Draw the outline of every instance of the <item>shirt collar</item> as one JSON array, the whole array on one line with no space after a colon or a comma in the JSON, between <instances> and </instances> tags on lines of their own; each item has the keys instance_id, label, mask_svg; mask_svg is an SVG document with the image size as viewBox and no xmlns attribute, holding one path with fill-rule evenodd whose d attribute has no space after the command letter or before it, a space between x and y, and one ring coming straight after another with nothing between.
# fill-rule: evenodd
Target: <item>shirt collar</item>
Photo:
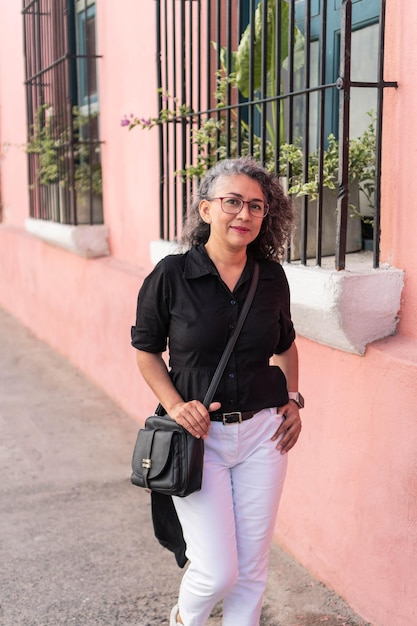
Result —
<instances>
[{"instance_id":1,"label":"shirt collar","mask_svg":"<svg viewBox=\"0 0 417 626\"><path fill-rule=\"evenodd\" d=\"M188 251L184 271L184 277L187 279L192 279L201 277L210 274L219 275L214 265L210 259L205 249L204 244L200 244L200 245L193 247Z\"/></svg>"},{"instance_id":2,"label":"shirt collar","mask_svg":"<svg viewBox=\"0 0 417 626\"><path fill-rule=\"evenodd\" d=\"M204 244L200 244L188 250L184 271L184 278L189 279L199 278L206 275L212 274L218 276L218 272L215 266L207 254ZM239 282L244 282L250 279L253 273L254 261L253 255L248 250L248 260L245 267ZM274 278L274 274L271 270L268 263L260 262L260 279L269 278Z\"/></svg>"}]
</instances>

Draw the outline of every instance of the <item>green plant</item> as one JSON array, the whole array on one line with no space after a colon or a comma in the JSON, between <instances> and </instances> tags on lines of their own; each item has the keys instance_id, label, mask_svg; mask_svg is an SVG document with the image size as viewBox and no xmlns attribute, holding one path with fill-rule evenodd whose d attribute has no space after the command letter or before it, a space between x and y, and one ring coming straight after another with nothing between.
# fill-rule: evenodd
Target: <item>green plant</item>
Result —
<instances>
[{"instance_id":1,"label":"green plant","mask_svg":"<svg viewBox=\"0 0 417 626\"><path fill-rule=\"evenodd\" d=\"M277 77L282 74L277 66L277 46L280 46L281 67L286 68L289 45L290 8L286 0L277 0L266 5L266 23L267 33L263 36L265 3L260 2L255 10L253 24L253 35L250 24L243 33L237 50L228 52L223 46L220 50L220 59L222 67L217 73L217 85L214 94L217 109L216 113L200 121L199 127L192 131L192 142L196 147L194 162L175 174L188 178L199 177L217 160L226 156L251 155L258 159L262 157L269 169L275 169L276 107L270 107L266 122L269 138L262 144L261 138L252 132L244 119L238 124L236 111L231 109L232 124L224 109L230 102L228 95L229 88L235 91L234 96L237 101L239 93L242 97L254 96L262 90L264 97L272 97L277 92ZM139 118L132 115L121 120L121 126L128 126L130 130L137 126L143 129L183 120L192 121L193 112L191 108L166 93L162 93L163 106L157 117ZM301 67L304 61L302 52L304 47L304 37L296 26L294 32L295 47L294 54L294 69ZM280 37L276 36L278 6L280 2ZM283 107L281 107L281 136L283 136ZM257 110L262 114L262 104L255 104ZM264 40L267 41L267 51L263 51Z\"/></svg>"},{"instance_id":2,"label":"green plant","mask_svg":"<svg viewBox=\"0 0 417 626\"><path fill-rule=\"evenodd\" d=\"M74 137L73 150L75 166L74 171L75 186L79 192L86 193L92 192L98 195L102 193L102 170L101 166L99 145L84 138L87 130L87 126L97 116L96 112L87 116L82 114L78 107L73 107L73 127Z\"/></svg>"},{"instance_id":3,"label":"green plant","mask_svg":"<svg viewBox=\"0 0 417 626\"><path fill-rule=\"evenodd\" d=\"M253 33L250 24L244 31L236 51L220 50L221 69L217 73L217 85L213 96L216 102L216 111L207 117L201 116L198 127L192 131L192 142L195 147L193 162L175 174L189 179L200 178L217 160L230 156L251 155L264 162L268 171L274 171L279 160L279 174L286 177L289 171L288 192L298 196L308 196L316 200L319 190L319 178L321 186L335 190L338 183L339 149L338 141L333 134L329 134L323 156L323 171L319 173L319 151L313 151L308 157L308 172L303 172L304 157L301 140L293 143L282 143L276 156L276 107L269 106L267 114L261 104L255 104L260 113L266 116L267 137L262 141L230 105L231 101L238 101L238 94L248 98L261 89L267 97L273 97L277 90L277 76L282 75L277 65L276 47L280 46L281 65L285 69L288 60L289 6L285 0L267 3L266 23L264 19L264 3L260 2L254 14ZM351 182L357 181L368 202L372 206L375 183L376 133L375 127L376 117L374 112L370 112L371 122L360 138L350 140L349 159L349 174ZM194 113L190 107L161 91L161 97L164 105L157 116L152 118L124 117L121 122L122 127L150 129L155 126L184 121L193 125ZM296 27L294 33L294 70L303 66L304 37ZM281 31L278 40L276 34L278 2L282 2L280 8ZM265 22L267 30L267 51L262 50L264 39L262 31ZM281 106L280 137L283 137L283 106ZM358 207L350 205L354 214L359 212ZM250 78L249 67L253 71Z\"/></svg>"},{"instance_id":4,"label":"green plant","mask_svg":"<svg viewBox=\"0 0 417 626\"><path fill-rule=\"evenodd\" d=\"M101 194L102 186L102 175L99 154L99 148L84 138L87 124L90 123L95 114L89 116L83 115L77 107L73 107L72 128L66 127L60 128L53 114L53 108L48 103L38 107L35 116L35 120L26 149L29 154L36 154L38 159L37 178L41 185L50 185L59 183L64 186L73 187L74 183L77 190L83 193L88 193L91 189L93 193ZM70 176L71 168L73 172L73 183ZM73 168L68 165L71 159L73 163Z\"/></svg>"},{"instance_id":5,"label":"green plant","mask_svg":"<svg viewBox=\"0 0 417 626\"><path fill-rule=\"evenodd\" d=\"M376 115L373 110L368 113L371 120L364 132L357 138L351 139L349 145L349 178L350 182L356 181L371 207L373 203L373 196L375 188L376 132ZM306 177L303 173L304 154L301 145L302 141L298 140L292 144L286 143L282 144L280 150L280 175L285 177L290 170L290 175L288 183L288 193L298 196L308 196L312 199L317 199L319 190L319 156L318 151L312 152L308 158L308 171ZM338 141L332 133L328 138L328 145L323 154L323 168L321 178L321 183L324 188L335 189L338 182L339 148ZM352 207L354 212L358 212L357 207Z\"/></svg>"},{"instance_id":6,"label":"green plant","mask_svg":"<svg viewBox=\"0 0 417 626\"><path fill-rule=\"evenodd\" d=\"M255 92L263 91L266 97L272 97L277 94L277 86L282 93L282 85L277 85L278 79L281 75L281 69L287 69L288 59L290 24L290 8L287 0L277 0L266 5L266 35L263 33L264 17L264 3L260 2L255 10L253 28L253 35L251 25L247 26L241 37L237 51L232 51L230 56L231 68L229 76L233 76L232 83L246 99L252 96L251 89ZM298 70L304 65L304 36L298 28L294 26L294 46L293 69ZM275 142L277 121L276 116L276 109L273 105L270 110L271 115L266 121L270 141ZM220 55L224 73L227 74L228 58L227 48L222 47ZM280 121L280 137L284 135L284 112L281 106ZM277 39L278 2L280 5L280 33ZM277 50L279 46L281 68L277 67ZM264 41L265 35L267 43L266 53L264 49ZM257 109L261 113L261 106L257 104Z\"/></svg>"},{"instance_id":7,"label":"green plant","mask_svg":"<svg viewBox=\"0 0 417 626\"><path fill-rule=\"evenodd\" d=\"M58 141L55 137L52 125L52 116L47 114L51 107L47 104L44 104L37 109L35 116L35 122L32 128L30 138L25 150L30 154L36 154L38 158L38 163L37 176L40 184L47 185L57 183L59 179L59 160L57 155L58 149Z\"/></svg>"}]
</instances>

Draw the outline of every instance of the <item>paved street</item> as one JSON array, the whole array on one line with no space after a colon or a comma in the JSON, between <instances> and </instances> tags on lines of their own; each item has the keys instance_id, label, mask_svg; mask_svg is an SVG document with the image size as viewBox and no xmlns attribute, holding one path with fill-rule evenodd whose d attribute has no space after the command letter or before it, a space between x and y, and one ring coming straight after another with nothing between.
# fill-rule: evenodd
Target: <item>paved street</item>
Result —
<instances>
[{"instance_id":1,"label":"paved street","mask_svg":"<svg viewBox=\"0 0 417 626\"><path fill-rule=\"evenodd\" d=\"M34 337L12 317L0 309L0 611L0 624L4 626L144 626L167 625L170 608L174 604L182 571L176 566L173 556L159 546L152 534L149 495L130 484L130 458L138 425L68 362ZM340 599L311 577L303 568L274 546L272 552L272 563L262 619L262 626L296 626L325 624L329 626L363 626L367 623L357 617ZM221 626L221 607L217 607L210 619L209 626Z\"/></svg>"}]
</instances>

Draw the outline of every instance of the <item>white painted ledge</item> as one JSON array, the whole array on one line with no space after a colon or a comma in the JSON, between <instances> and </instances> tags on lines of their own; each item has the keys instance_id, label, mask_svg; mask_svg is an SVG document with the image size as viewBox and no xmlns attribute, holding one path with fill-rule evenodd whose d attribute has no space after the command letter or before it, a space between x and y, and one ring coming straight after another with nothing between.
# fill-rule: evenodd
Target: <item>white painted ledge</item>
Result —
<instances>
[{"instance_id":1,"label":"white painted ledge","mask_svg":"<svg viewBox=\"0 0 417 626\"><path fill-rule=\"evenodd\" d=\"M180 253L181 249L179 242L163 240L155 240L150 242L150 255L152 264L155 265L166 256L173 254Z\"/></svg>"},{"instance_id":2,"label":"white painted ledge","mask_svg":"<svg viewBox=\"0 0 417 626\"><path fill-rule=\"evenodd\" d=\"M283 266L289 282L291 293L291 311L296 333L317 342L340 350L363 355L367 344L394 334L399 320L398 315L404 281L404 271L385 265L377 269L372 269L372 253L359 253L349 256L349 270L334 271L334 257L328 257L322 262L330 268L306 266L294 263ZM151 242L150 250L152 263L155 264L165 256L180 251L178 243L160 240Z\"/></svg>"},{"instance_id":3,"label":"white painted ledge","mask_svg":"<svg viewBox=\"0 0 417 626\"><path fill-rule=\"evenodd\" d=\"M38 219L28 218L25 222L25 229L30 233L48 243L87 258L95 258L110 255L108 243L108 230L106 225L82 225L74 226Z\"/></svg>"},{"instance_id":4,"label":"white painted ledge","mask_svg":"<svg viewBox=\"0 0 417 626\"><path fill-rule=\"evenodd\" d=\"M404 281L404 271L385 265L377 269L364 268L340 271L290 264L285 264L284 269L289 282L291 293L291 312L297 334L326 345L345 351L363 355L367 344L394 334L399 320L398 315Z\"/></svg>"}]
</instances>

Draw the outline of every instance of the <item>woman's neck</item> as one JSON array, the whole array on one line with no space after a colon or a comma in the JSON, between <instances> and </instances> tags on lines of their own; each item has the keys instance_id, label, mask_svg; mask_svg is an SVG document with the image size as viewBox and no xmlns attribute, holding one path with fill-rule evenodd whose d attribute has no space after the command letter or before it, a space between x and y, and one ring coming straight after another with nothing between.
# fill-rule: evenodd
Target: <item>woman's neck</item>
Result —
<instances>
[{"instance_id":1,"label":"woman's neck","mask_svg":"<svg viewBox=\"0 0 417 626\"><path fill-rule=\"evenodd\" d=\"M247 248L243 247L236 250L227 249L223 248L219 248L209 241L205 245L206 252L216 266L220 265L231 269L234 268L240 268L242 271L246 264L247 256Z\"/></svg>"},{"instance_id":2,"label":"woman's neck","mask_svg":"<svg viewBox=\"0 0 417 626\"><path fill-rule=\"evenodd\" d=\"M232 293L239 280L247 261L247 251L245 247L236 251L224 250L217 250L216 247L207 242L205 246L208 255L216 267L223 281Z\"/></svg>"}]
</instances>

